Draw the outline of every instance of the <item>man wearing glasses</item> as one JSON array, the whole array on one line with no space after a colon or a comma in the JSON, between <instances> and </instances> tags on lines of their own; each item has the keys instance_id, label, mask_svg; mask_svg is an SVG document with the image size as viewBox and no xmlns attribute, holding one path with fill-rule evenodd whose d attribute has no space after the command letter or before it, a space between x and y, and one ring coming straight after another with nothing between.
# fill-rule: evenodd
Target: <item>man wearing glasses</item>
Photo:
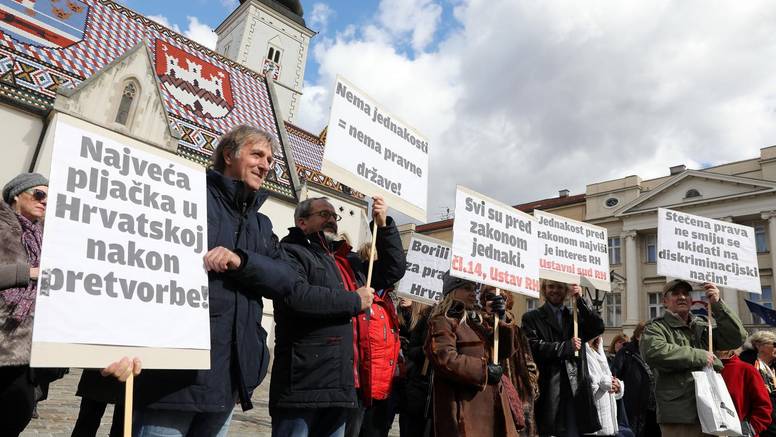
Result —
<instances>
[{"instance_id":1,"label":"man wearing glasses","mask_svg":"<svg viewBox=\"0 0 776 437\"><path fill-rule=\"evenodd\" d=\"M404 275L405 258L398 230L391 218L387 216L387 206L380 195L373 199L372 216L378 227L375 259L371 287L365 286L368 264L362 261L346 242L337 240L337 223L341 218L327 198L311 198L299 203L294 213L295 225L281 242L298 276L294 289L284 300L275 299L276 345L270 389L270 410L273 436L344 436L347 418L357 406L357 326L353 319L372 305L374 289L389 288Z\"/></svg>"},{"instance_id":2,"label":"man wearing glasses","mask_svg":"<svg viewBox=\"0 0 776 437\"><path fill-rule=\"evenodd\" d=\"M640 341L641 354L655 375L656 381L655 393L657 410L657 418L663 437L678 436L682 437L701 436L702 432L698 416L692 371L702 370L705 366L712 366L718 371L722 369L722 362L708 351L708 320L691 312L693 286L683 280L672 280L664 288L663 302L666 310L664 315L649 321ZM713 283L703 283L715 324L712 329L714 350L734 350L744 343L747 333L740 319L720 298L720 291Z\"/></svg>"}]
</instances>

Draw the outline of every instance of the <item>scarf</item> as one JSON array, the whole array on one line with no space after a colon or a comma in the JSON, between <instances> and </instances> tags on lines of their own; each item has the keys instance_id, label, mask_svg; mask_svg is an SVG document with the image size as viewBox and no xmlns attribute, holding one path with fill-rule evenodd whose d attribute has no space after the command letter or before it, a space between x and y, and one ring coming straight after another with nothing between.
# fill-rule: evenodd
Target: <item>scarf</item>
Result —
<instances>
[{"instance_id":1,"label":"scarf","mask_svg":"<svg viewBox=\"0 0 776 437\"><path fill-rule=\"evenodd\" d=\"M35 302L37 287L37 281L30 280L26 286L11 288L0 291L0 295L6 304L11 308L11 312L10 316L18 323L24 322L34 311ZM39 267L42 237L42 227L36 222L32 222L20 214L16 213L18 219L21 226L21 240L27 254L30 267Z\"/></svg>"},{"instance_id":2,"label":"scarf","mask_svg":"<svg viewBox=\"0 0 776 437\"><path fill-rule=\"evenodd\" d=\"M776 392L776 377L772 369L768 365L758 358L755 362L755 367L760 373L765 382L766 389L770 395Z\"/></svg>"}]
</instances>

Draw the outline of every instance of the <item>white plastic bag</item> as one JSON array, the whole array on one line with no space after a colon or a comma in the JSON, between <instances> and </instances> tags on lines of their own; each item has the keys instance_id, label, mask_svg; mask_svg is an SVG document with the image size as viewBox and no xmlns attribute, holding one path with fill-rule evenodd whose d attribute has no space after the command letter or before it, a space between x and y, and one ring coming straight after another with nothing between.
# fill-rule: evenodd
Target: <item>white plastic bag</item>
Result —
<instances>
[{"instance_id":1,"label":"white plastic bag","mask_svg":"<svg viewBox=\"0 0 776 437\"><path fill-rule=\"evenodd\" d=\"M697 409L703 433L719 436L741 436L741 426L739 418L723 378L710 367L706 367L703 371L691 372L694 379Z\"/></svg>"}]
</instances>

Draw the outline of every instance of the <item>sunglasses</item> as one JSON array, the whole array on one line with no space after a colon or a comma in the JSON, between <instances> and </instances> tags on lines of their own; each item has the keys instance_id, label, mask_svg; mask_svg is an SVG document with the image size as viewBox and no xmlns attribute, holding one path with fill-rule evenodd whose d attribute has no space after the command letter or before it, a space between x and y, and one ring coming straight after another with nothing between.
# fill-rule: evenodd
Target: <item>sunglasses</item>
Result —
<instances>
[{"instance_id":1,"label":"sunglasses","mask_svg":"<svg viewBox=\"0 0 776 437\"><path fill-rule=\"evenodd\" d=\"M46 192L39 189L33 189L25 191L30 194L36 201L40 202L44 201L47 197L47 193Z\"/></svg>"}]
</instances>

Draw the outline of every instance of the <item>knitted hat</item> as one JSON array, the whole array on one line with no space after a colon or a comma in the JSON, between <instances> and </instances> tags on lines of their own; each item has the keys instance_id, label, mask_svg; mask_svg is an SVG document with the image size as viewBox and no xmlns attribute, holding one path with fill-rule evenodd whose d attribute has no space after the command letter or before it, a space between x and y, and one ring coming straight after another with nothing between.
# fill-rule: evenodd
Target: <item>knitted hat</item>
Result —
<instances>
[{"instance_id":1,"label":"knitted hat","mask_svg":"<svg viewBox=\"0 0 776 437\"><path fill-rule=\"evenodd\" d=\"M37 173L21 173L8 182L3 188L2 193L4 201L9 204L11 203L14 197L24 191L37 186L48 186L49 182L47 178Z\"/></svg>"},{"instance_id":2,"label":"knitted hat","mask_svg":"<svg viewBox=\"0 0 776 437\"><path fill-rule=\"evenodd\" d=\"M443 274L443 296L447 296L451 292L458 288L462 287L468 284L475 284L474 282L459 278L451 276L449 270Z\"/></svg>"}]
</instances>

